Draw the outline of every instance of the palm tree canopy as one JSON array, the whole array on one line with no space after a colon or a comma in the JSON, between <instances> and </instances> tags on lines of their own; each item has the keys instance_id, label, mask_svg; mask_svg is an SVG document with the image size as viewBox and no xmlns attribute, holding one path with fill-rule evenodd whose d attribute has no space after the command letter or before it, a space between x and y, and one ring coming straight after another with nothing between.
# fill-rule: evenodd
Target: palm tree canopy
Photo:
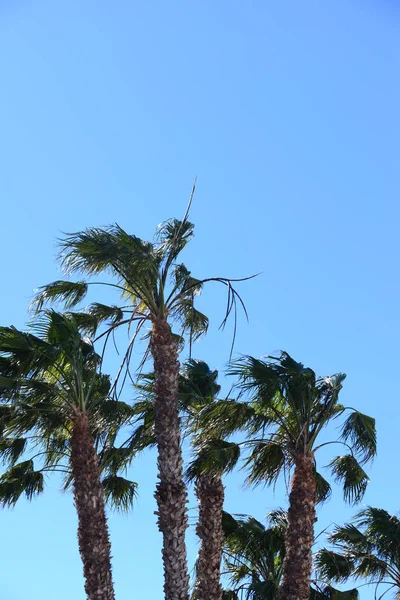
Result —
<instances>
[{"instance_id":1,"label":"palm tree canopy","mask_svg":"<svg viewBox=\"0 0 400 600\"><path fill-rule=\"evenodd\" d=\"M328 443L342 443L347 452L335 458L330 465L333 475L343 486L345 499L351 502L358 502L364 494L369 478L362 466L376 454L375 420L361 412L345 408L339 401L339 394L345 378L343 374L317 378L313 370L296 361L285 351L279 356L261 360L248 356L231 363L228 373L238 377L240 394L237 400L223 400L209 407L205 407L200 417L203 429L213 436L227 437L240 430L247 432L249 437L247 444L251 452L246 464L250 469L249 482L255 484L263 483L274 484L282 472L292 467L298 454L310 452L316 453L322 445L318 445L320 433L329 422L342 416L346 410L350 413L343 423L339 438ZM330 484L316 471L317 494L319 501L326 500L331 492Z\"/></svg>"},{"instance_id":2,"label":"palm tree canopy","mask_svg":"<svg viewBox=\"0 0 400 600\"><path fill-rule=\"evenodd\" d=\"M61 302L68 310L80 304L86 296L89 285L105 285L117 289L123 300L123 306L110 306L93 302L82 315L82 326L92 329L102 324L106 327L102 334L106 342L115 328L124 325L135 328L124 362L125 366L129 361L133 343L146 321L165 320L178 324L180 331L179 340L183 342L183 336L188 334L190 344L207 332L208 326L208 317L194 307L195 297L201 293L204 283L213 281L221 283L227 288L228 296L227 308L222 327L233 310L235 317L235 330L237 302L245 309L244 304L231 282L238 280L216 277L200 280L194 277L185 265L178 260L181 253L193 236L194 227L185 216L184 220L171 219L159 226L151 243L129 234L116 224L103 228L89 228L83 231L67 235L60 242L60 263L67 273L81 273L90 277L107 272L116 279L116 283L103 283L96 281L80 281L58 280L39 289L31 305L39 311L49 302Z\"/></svg>"},{"instance_id":3,"label":"palm tree canopy","mask_svg":"<svg viewBox=\"0 0 400 600\"><path fill-rule=\"evenodd\" d=\"M224 599L277 600L282 571L285 550L284 545L284 540L287 523L286 513L280 509L269 514L267 521L267 527L252 517L242 517L236 518L225 512L223 516L224 544L223 553L225 572L229 579L230 589L224 592Z\"/></svg>"},{"instance_id":4,"label":"palm tree canopy","mask_svg":"<svg viewBox=\"0 0 400 600\"><path fill-rule=\"evenodd\" d=\"M398 517L390 514L385 510L371 507L367 507L358 513L351 523L341 526L337 526L333 532L328 538L329 542L333 545L333 549L322 548L317 555L317 567L321 576L329 581L345 582L350 578L363 579L372 584L387 584L385 592L389 589L393 589L398 597L400 590L400 521Z\"/></svg>"},{"instance_id":5,"label":"palm tree canopy","mask_svg":"<svg viewBox=\"0 0 400 600\"><path fill-rule=\"evenodd\" d=\"M77 412L87 412L103 474L103 485L106 497L117 506L127 508L132 502L136 492L136 484L120 476L119 471L127 466L132 457L124 456L123 450L114 447L118 431L132 418L132 408L127 404L113 400L109 396L111 384L108 376L100 372L101 361L90 339L81 333L79 315L58 313L50 309L41 313L29 332L20 331L14 327L0 327L0 456L7 469L0 478L0 503L13 505L23 493L30 499L44 489L44 473L57 470L64 474L64 483L67 488L71 482L69 461L71 432L74 417ZM41 467L35 470L35 458L39 461ZM30 457L26 460L22 460L26 455Z\"/></svg>"},{"instance_id":6,"label":"palm tree canopy","mask_svg":"<svg viewBox=\"0 0 400 600\"><path fill-rule=\"evenodd\" d=\"M235 517L225 512L223 516L224 540L224 557L225 575L229 578L230 589L225 590L223 600L279 600L279 590L282 580L285 551L285 535L288 523L286 510L278 509L271 512L267 517L266 526L253 517L245 516ZM344 591L336 589L325 580L314 579L310 591L310 600L358 600L358 590L354 589Z\"/></svg>"}]
</instances>

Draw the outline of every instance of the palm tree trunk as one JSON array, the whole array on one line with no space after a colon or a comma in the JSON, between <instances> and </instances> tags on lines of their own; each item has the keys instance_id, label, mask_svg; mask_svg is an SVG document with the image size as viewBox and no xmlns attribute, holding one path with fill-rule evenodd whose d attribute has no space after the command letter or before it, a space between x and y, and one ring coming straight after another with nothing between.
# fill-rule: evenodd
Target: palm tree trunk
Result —
<instances>
[{"instance_id":1,"label":"palm tree trunk","mask_svg":"<svg viewBox=\"0 0 400 600\"><path fill-rule=\"evenodd\" d=\"M199 503L199 519L196 531L201 541L197 565L197 576L194 596L196 600L221 600L223 591L220 581L220 572L223 534L222 529L222 516L224 497L224 489L221 477L199 476L196 482L196 493Z\"/></svg>"},{"instance_id":2,"label":"palm tree trunk","mask_svg":"<svg viewBox=\"0 0 400 600\"><path fill-rule=\"evenodd\" d=\"M151 348L154 361L155 383L155 431L158 450L158 479L155 495L158 507L158 525L163 537L164 592L166 600L189 600L189 581L185 537L187 526L187 491L183 476L183 461L180 443L180 429L178 403L178 379L179 373L178 350L169 325L165 320L157 320L153 322Z\"/></svg>"},{"instance_id":3,"label":"palm tree trunk","mask_svg":"<svg viewBox=\"0 0 400 600\"><path fill-rule=\"evenodd\" d=\"M87 414L78 412L74 418L71 442L71 463L75 504L78 516L78 537L80 554L82 558L85 582L85 589L88 600L114 600L115 596L113 587L111 561L111 548L105 511L104 495L100 480L97 456L91 434Z\"/></svg>"},{"instance_id":4,"label":"palm tree trunk","mask_svg":"<svg viewBox=\"0 0 400 600\"><path fill-rule=\"evenodd\" d=\"M312 547L314 540L314 525L315 519L316 489L314 474L314 461L313 452L305 454L299 454L295 460L295 468L289 500L288 521L288 527L285 539L285 557L283 573L283 579L280 594L280 600L308 600L310 593L310 583L312 567Z\"/></svg>"}]
</instances>

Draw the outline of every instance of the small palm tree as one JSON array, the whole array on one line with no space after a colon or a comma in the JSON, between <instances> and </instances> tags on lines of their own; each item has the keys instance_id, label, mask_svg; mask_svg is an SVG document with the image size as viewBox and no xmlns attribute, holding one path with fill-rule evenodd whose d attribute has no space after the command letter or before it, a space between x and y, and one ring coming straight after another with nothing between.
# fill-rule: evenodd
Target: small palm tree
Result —
<instances>
[{"instance_id":1,"label":"small palm tree","mask_svg":"<svg viewBox=\"0 0 400 600\"><path fill-rule=\"evenodd\" d=\"M79 547L84 569L85 585L88 600L114 600L111 566L111 552L105 508L105 499L110 498L124 507L130 504L135 494L136 484L118 476L117 456L119 451L111 446L120 428L131 417L130 406L109 399L110 382L108 377L99 373L100 359L89 339L82 336L76 316L45 311L34 325L34 333L20 331L13 327L0 327L0 352L1 420L3 434L0 440L0 453L10 467L0 478L0 502L4 505L13 505L23 493L30 499L44 489L44 473L51 471L64 472L66 486L72 484L79 525L78 532ZM20 457L30 451L31 457L18 463ZM40 460L42 467L35 470L35 458Z\"/></svg>"},{"instance_id":2,"label":"small palm tree","mask_svg":"<svg viewBox=\"0 0 400 600\"><path fill-rule=\"evenodd\" d=\"M368 507L357 514L351 523L336 528L328 538L333 545L333 549L322 548L317 555L316 565L322 579L340 583L345 582L350 578L363 579L368 583L376 586L375 598L379 587L384 588L379 598L381 598L391 589L395 594L397 599L400 595L400 519L383 509Z\"/></svg>"},{"instance_id":3,"label":"small palm tree","mask_svg":"<svg viewBox=\"0 0 400 600\"><path fill-rule=\"evenodd\" d=\"M312 547L314 539L315 506L317 501L327 499L332 491L329 484L316 470L316 452L328 443L342 443L348 452L332 460L330 466L335 478L343 484L345 500L357 503L363 496L369 479L362 466L376 454L375 422L373 418L339 404L339 395L345 376L341 374L318 379L313 370L293 360L287 353L283 352L278 358L270 357L266 362L249 356L232 364L230 372L238 377L242 393L251 393L251 403L240 399L223 401L204 411L202 417L203 424L212 434L226 436L240 430L245 430L249 437L246 443L252 449L247 464L250 468L249 482L255 484L261 483L274 484L281 474L293 472L289 501L288 526L286 537L286 556L280 593L281 600L309 600L312 563ZM328 423L342 415L347 409L351 412L343 424L340 438L331 442L319 443L322 431Z\"/></svg>"},{"instance_id":4,"label":"small palm tree","mask_svg":"<svg viewBox=\"0 0 400 600\"><path fill-rule=\"evenodd\" d=\"M279 600L282 580L285 555L285 539L288 526L287 513L280 508L271 512L267 518L267 528L253 517L244 517L236 518L224 512L223 526L224 532L224 556L225 574L229 577L231 588L224 591L223 600ZM334 588L324 582L323 586L318 579L313 578L309 596L311 600L358 600L358 593L356 589L343 592Z\"/></svg>"},{"instance_id":5,"label":"small palm tree","mask_svg":"<svg viewBox=\"0 0 400 600\"><path fill-rule=\"evenodd\" d=\"M223 544L224 574L229 577L230 589L224 590L223 600L279 600L279 588L281 583L285 550L284 540L287 527L287 517L285 512L281 510L270 512L267 519L267 528L253 517L242 517L236 518L224 512L223 521L224 542Z\"/></svg>"},{"instance_id":6,"label":"small palm tree","mask_svg":"<svg viewBox=\"0 0 400 600\"><path fill-rule=\"evenodd\" d=\"M222 278L212 278L201 281L193 277L184 264L178 262L179 255L193 236L193 226L186 217L181 221L173 219L159 227L154 244L127 233L117 225L106 228L92 228L67 236L62 242L62 265L70 272L78 272L91 276L106 272L116 278L116 282L107 284L118 290L124 299L124 307L108 306L97 303L90 306L88 312L109 325L102 335L107 340L118 326L136 326L121 366L126 368L125 377L128 372L133 345L143 326L147 323L151 324L150 349L153 357L155 378L155 431L158 454L158 482L155 495L158 506L158 526L163 535L164 588L166 600L188 599L189 587L185 539L187 524L187 492L184 480L178 413L179 342L186 333L189 338L189 345L208 330L208 318L194 307L194 301L206 281L217 281L228 287L228 307L226 317L236 309L236 301L239 297L230 280ZM34 304L40 309L46 301L64 301L67 308L77 305L85 296L91 282L57 281L41 289ZM173 335L171 324L179 324L181 337Z\"/></svg>"}]
</instances>

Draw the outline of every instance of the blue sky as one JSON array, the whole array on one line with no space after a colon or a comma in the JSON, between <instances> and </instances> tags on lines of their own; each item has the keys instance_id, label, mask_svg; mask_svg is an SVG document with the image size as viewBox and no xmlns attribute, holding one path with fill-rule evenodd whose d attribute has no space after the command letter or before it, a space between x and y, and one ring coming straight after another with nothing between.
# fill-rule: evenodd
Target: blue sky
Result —
<instances>
[{"instance_id":1,"label":"blue sky","mask_svg":"<svg viewBox=\"0 0 400 600\"><path fill-rule=\"evenodd\" d=\"M2 0L0 7L0 46L2 91L0 95L1 140L0 149L1 242L2 246L0 312L3 324L24 325L33 288L57 278L55 238L62 232L115 222L139 236L150 237L158 222L184 213L194 176L199 180L191 218L196 224L196 237L184 258L196 275L238 277L261 271L260 277L240 286L251 321L241 320L235 352L260 356L283 348L321 374L347 372L343 401L377 417L379 454L371 470L371 483L364 502L397 512L400 487L392 465L398 464L399 396L396 383L399 357L399 221L398 182L400 123L399 113L400 7L394 0L280 1L157 1L139 2ZM76 518L70 495L60 493L54 479L44 495L30 504L23 501L12 511L1 511L0 596L8 600L85 600L76 536ZM131 516L110 515L117 598L162 598L160 537L155 525L153 492L155 481L154 454L149 453L135 462L129 475L140 483L140 497ZM210 335L196 346L194 354L222 372L229 355L230 332L217 332L225 301L221 291L210 286L200 303L211 319ZM263 518L271 508L286 504L285 490L243 489L241 472L227 479L227 509ZM332 522L342 522L356 510L345 506L336 487L333 499L320 511L317 532ZM194 531L188 533L191 565L196 553ZM195 500L191 497L191 522L195 517ZM362 598L373 597L364 587Z\"/></svg>"}]
</instances>

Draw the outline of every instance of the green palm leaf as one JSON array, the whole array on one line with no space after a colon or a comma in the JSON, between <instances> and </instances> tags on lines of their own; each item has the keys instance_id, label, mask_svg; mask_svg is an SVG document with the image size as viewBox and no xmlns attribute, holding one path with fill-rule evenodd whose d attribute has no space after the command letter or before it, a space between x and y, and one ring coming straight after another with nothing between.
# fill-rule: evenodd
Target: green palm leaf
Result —
<instances>
[{"instance_id":1,"label":"green palm leaf","mask_svg":"<svg viewBox=\"0 0 400 600\"><path fill-rule=\"evenodd\" d=\"M337 456L330 464L330 466L337 482L341 482L343 486L343 491L345 500L354 504L360 501L363 497L369 481L369 478L356 459L353 455Z\"/></svg>"}]
</instances>

